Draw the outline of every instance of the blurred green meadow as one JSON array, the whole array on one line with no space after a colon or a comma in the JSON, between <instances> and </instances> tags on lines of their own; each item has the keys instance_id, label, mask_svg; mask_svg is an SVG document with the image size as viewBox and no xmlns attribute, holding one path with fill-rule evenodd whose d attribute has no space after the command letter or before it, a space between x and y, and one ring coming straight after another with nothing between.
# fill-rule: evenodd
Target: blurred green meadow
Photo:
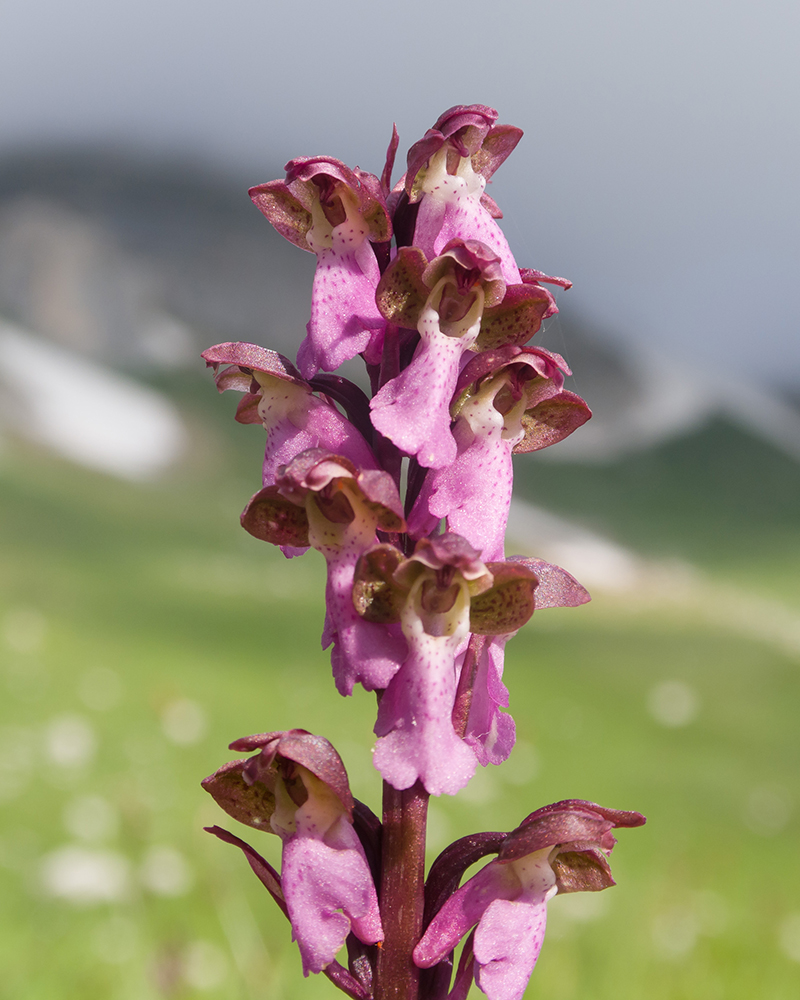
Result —
<instances>
[{"instance_id":1,"label":"blurred green meadow","mask_svg":"<svg viewBox=\"0 0 800 1000\"><path fill-rule=\"evenodd\" d=\"M369 760L375 699L361 691L346 701L336 695L320 642L325 568L316 552L291 561L241 531L237 513L259 485L261 433L232 423L232 399L218 398L210 383L187 377L175 390L193 436L191 453L181 467L157 483L131 484L86 471L9 439L0 457L0 641L2 697L0 720L0 997L16 1000L159 1000L163 998L287 999L338 995L323 976L304 980L287 925L238 852L203 832L203 825L234 827L199 787L200 780L232 756L226 744L249 733L299 726L329 737L344 757L356 795L379 812L380 786ZM517 467L527 497L603 530L653 559L689 561L700 569L681 593L680 572L636 593L600 589L587 608L540 611L508 647L506 674L519 741L507 766L481 771L458 798L433 800L430 819L431 852L476 829L510 829L539 805L573 796L647 814L647 827L621 833L612 861L617 886L603 893L558 897L550 906L547 942L526 996L563 1000L794 1000L800 988L800 641L794 644L800 608L796 571L800 542L800 471L761 445L719 426L704 437L601 470L547 463L531 456ZM275 864L279 858L279 839L244 828L239 832Z\"/></svg>"}]
</instances>

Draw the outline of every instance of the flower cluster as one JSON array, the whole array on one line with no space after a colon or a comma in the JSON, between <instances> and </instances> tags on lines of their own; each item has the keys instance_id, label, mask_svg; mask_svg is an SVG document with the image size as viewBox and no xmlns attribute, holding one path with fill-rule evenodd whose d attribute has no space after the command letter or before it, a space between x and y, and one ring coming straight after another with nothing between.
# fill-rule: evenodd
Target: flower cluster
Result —
<instances>
[{"instance_id":1,"label":"flower cluster","mask_svg":"<svg viewBox=\"0 0 800 1000\"><path fill-rule=\"evenodd\" d=\"M465 997L472 979L493 1000L521 997L541 946L547 901L555 892L603 888L611 883L606 855L613 845L612 826L637 826L644 818L572 800L540 809L512 833L476 835L447 849L432 868L425 889L419 876L406 886L405 927L397 923L397 867L409 864L394 847L388 823L405 824L416 843L425 829L417 806L430 795L455 794L468 783L478 765L501 764L512 750L515 734L503 674L504 644L540 608L582 605L590 596L565 570L537 559L505 556L504 541L512 488L512 455L546 448L570 434L591 416L583 399L563 387L569 369L561 356L528 344L556 306L548 285L569 288L569 282L518 266L496 220L501 214L484 187L521 138L519 129L497 124L494 110L476 105L451 108L408 152L407 171L393 188L390 180L399 139L394 131L381 178L327 157L297 158L286 165L286 177L251 189L251 198L280 234L317 258L307 333L295 362L257 345L226 342L203 353L220 388L243 392L236 420L263 425L267 435L261 486L241 514L243 528L292 557L316 548L327 562L326 615L322 634L339 694L350 695L357 684L378 694L374 763L385 783L383 824L351 795L342 761L328 741L301 730L264 734L232 743L232 749L259 754L224 766L203 784L236 820L279 834L284 847L280 877L249 845L214 827L214 833L242 847L255 871L288 915L306 973L323 971L351 997ZM365 363L371 395L334 371L360 354ZM458 890L458 882L469 865L492 852L499 856ZM453 948L467 936L451 993ZM345 942L350 956L347 970L334 958ZM401 937L410 954L391 957Z\"/></svg>"}]
</instances>

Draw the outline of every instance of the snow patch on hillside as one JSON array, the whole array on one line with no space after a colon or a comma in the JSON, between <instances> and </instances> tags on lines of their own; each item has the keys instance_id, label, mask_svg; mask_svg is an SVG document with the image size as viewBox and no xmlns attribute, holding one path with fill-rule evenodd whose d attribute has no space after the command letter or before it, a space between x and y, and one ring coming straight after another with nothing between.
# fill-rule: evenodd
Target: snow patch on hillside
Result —
<instances>
[{"instance_id":1,"label":"snow patch on hillside","mask_svg":"<svg viewBox=\"0 0 800 1000\"><path fill-rule=\"evenodd\" d=\"M0 417L17 432L48 446L64 457L86 466L122 477L136 480L152 477L167 468L179 458L186 445L186 432L177 410L165 396L76 353L55 345L7 323L0 323Z\"/></svg>"},{"instance_id":2,"label":"snow patch on hillside","mask_svg":"<svg viewBox=\"0 0 800 1000\"><path fill-rule=\"evenodd\" d=\"M628 613L655 608L662 614L679 611L682 622L693 618L700 623L720 628L745 638L763 642L800 662L800 609L715 579L688 563L678 560L656 560L648 559L606 538L565 519L515 498L512 502L508 525L506 551L545 559L563 567L604 602L604 611L611 611L614 605Z\"/></svg>"}]
</instances>

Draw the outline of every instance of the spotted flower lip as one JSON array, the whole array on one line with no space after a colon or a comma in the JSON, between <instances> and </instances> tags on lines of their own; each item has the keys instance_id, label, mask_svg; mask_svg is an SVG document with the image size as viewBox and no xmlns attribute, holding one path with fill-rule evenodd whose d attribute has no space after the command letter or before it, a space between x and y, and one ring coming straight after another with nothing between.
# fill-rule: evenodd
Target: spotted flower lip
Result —
<instances>
[{"instance_id":1,"label":"spotted flower lip","mask_svg":"<svg viewBox=\"0 0 800 1000\"><path fill-rule=\"evenodd\" d=\"M516 728L513 717L502 710L510 707L509 692L502 679L504 663L504 647L511 635L494 636L481 647L472 687L471 700L464 733L465 742L471 747L479 763L484 767L490 764L498 765L508 758L515 744ZM466 652L459 657L458 667L462 671Z\"/></svg>"},{"instance_id":2,"label":"spotted flower lip","mask_svg":"<svg viewBox=\"0 0 800 1000\"><path fill-rule=\"evenodd\" d=\"M498 856L449 897L430 923L414 952L414 962L424 969L440 963L472 927L477 926L467 954L474 955L473 966L460 970L458 987L467 989L473 974L477 985L492 1000L521 1000L541 949L545 930L547 902L559 892L596 891L614 884L606 856L616 843L611 831L616 827L637 827L646 821L640 813L607 809L582 800L565 800L535 811L500 842Z\"/></svg>"},{"instance_id":3,"label":"spotted flower lip","mask_svg":"<svg viewBox=\"0 0 800 1000\"><path fill-rule=\"evenodd\" d=\"M307 335L298 352L298 366L305 378L311 378L320 370L331 371L367 349L372 339L379 336L385 324L377 309L374 296L381 271L372 244L384 244L391 238L392 228L379 178L357 169L353 170L334 158L321 156L295 159L286 164L286 178L259 185L250 190L251 199L281 234L296 246L317 254L317 265L312 292L311 315L307 328Z\"/></svg>"},{"instance_id":4,"label":"spotted flower lip","mask_svg":"<svg viewBox=\"0 0 800 1000\"><path fill-rule=\"evenodd\" d=\"M247 752L261 751L249 760L231 762L203 781L203 786L227 813L251 826L279 834L283 843L282 868L280 886L302 958L304 974L321 972L332 963L351 931L365 944L374 944L384 940L377 895L364 849L353 827L354 802L342 760L329 742L302 729L265 733L235 741L230 749Z\"/></svg>"}]
</instances>

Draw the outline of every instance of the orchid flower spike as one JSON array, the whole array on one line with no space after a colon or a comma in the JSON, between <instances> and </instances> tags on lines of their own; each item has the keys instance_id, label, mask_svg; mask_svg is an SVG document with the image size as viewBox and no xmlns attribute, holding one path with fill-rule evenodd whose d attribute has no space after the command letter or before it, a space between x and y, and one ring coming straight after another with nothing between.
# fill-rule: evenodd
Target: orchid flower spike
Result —
<instances>
[{"instance_id":1,"label":"orchid flower spike","mask_svg":"<svg viewBox=\"0 0 800 1000\"><path fill-rule=\"evenodd\" d=\"M257 734L230 745L250 757L229 762L204 781L204 787L231 817L282 840L281 874L249 845L216 826L210 832L241 849L256 874L290 920L306 975L322 972L353 1000L419 995L422 1000L465 1000L473 982L492 1000L521 1000L543 943L548 903L557 893L603 889L613 884L608 863L615 827L641 826L645 817L579 800L565 800L532 812L513 833L477 833L445 848L425 880L425 820L428 796L458 793L478 767L504 762L515 744L515 726L503 677L505 644L539 609L583 605L590 595L568 572L543 560L504 555L515 454L543 449L565 438L591 417L585 401L564 387L569 369L561 356L528 344L557 308L550 286L570 288L565 279L517 266L485 186L523 135L483 104L451 107L408 152L406 174L391 188L399 135L394 128L381 179L327 156L297 158L287 163L285 177L250 189L251 199L281 235L316 258L309 323L295 362L251 343L222 343L203 353L220 390L239 390L238 422L262 424L266 434L261 487L240 516L246 531L294 556L314 547L326 559L326 612L322 635L340 695L351 695L357 683L378 696L373 763L383 778L384 823L353 797L341 759L329 742L302 729ZM366 363L371 395L333 370L358 356ZM464 939L458 969L450 986L454 948ZM459 888L472 864L497 854ZM346 944L347 969L335 960Z\"/></svg>"}]
</instances>

